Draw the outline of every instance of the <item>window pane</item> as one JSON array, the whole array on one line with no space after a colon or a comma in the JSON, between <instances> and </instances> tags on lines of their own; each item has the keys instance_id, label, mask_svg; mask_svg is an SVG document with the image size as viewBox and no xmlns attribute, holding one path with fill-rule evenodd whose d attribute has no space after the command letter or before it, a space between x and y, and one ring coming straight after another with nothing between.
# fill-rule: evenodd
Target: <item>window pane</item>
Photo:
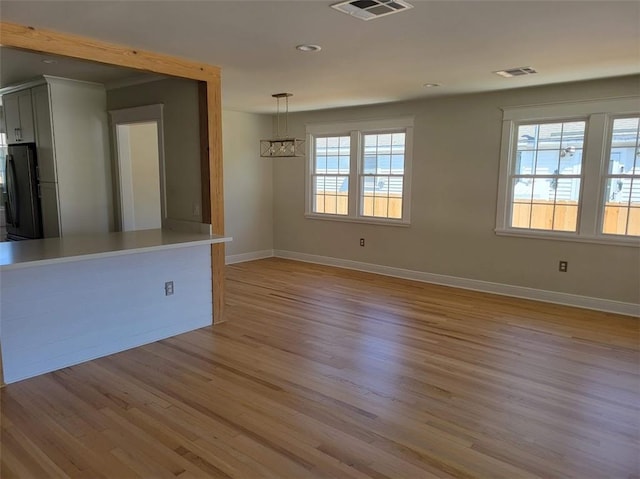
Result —
<instances>
[{"instance_id":1,"label":"window pane","mask_svg":"<svg viewBox=\"0 0 640 479\"><path fill-rule=\"evenodd\" d=\"M368 216L402 219L402 206L405 165L405 144L406 136L405 132L364 134L364 156L363 173L361 183L361 215Z\"/></svg>"},{"instance_id":2,"label":"window pane","mask_svg":"<svg viewBox=\"0 0 640 479\"><path fill-rule=\"evenodd\" d=\"M326 175L320 175L313 178L313 203L312 210L314 213L335 214L339 214L348 215L348 191L349 185L348 180L348 176Z\"/></svg>"},{"instance_id":3,"label":"window pane","mask_svg":"<svg viewBox=\"0 0 640 479\"><path fill-rule=\"evenodd\" d=\"M341 177L338 177L338 193L344 196L348 196L349 184L349 178L345 176Z\"/></svg>"},{"instance_id":4,"label":"window pane","mask_svg":"<svg viewBox=\"0 0 640 479\"><path fill-rule=\"evenodd\" d=\"M640 207L631 207L628 212L628 218L627 235L640 236Z\"/></svg>"},{"instance_id":5,"label":"window pane","mask_svg":"<svg viewBox=\"0 0 640 479\"><path fill-rule=\"evenodd\" d=\"M512 205L512 215L511 226L517 228L530 228L531 211L531 204L528 202L517 202Z\"/></svg>"},{"instance_id":6,"label":"window pane","mask_svg":"<svg viewBox=\"0 0 640 479\"><path fill-rule=\"evenodd\" d=\"M406 133L402 132L398 132L400 133L394 133L392 136L392 143L394 151L400 151L404 152L404 147L405 143Z\"/></svg>"},{"instance_id":7,"label":"window pane","mask_svg":"<svg viewBox=\"0 0 640 479\"><path fill-rule=\"evenodd\" d=\"M627 147L636 147L638 139L638 132L639 120L638 116L633 118L618 118L613 121L612 136L612 148Z\"/></svg>"},{"instance_id":8,"label":"window pane","mask_svg":"<svg viewBox=\"0 0 640 479\"><path fill-rule=\"evenodd\" d=\"M538 178L532 180L532 195L534 202L539 201L546 201L554 198L555 192L552 186L552 179L546 178Z\"/></svg>"},{"instance_id":9,"label":"window pane","mask_svg":"<svg viewBox=\"0 0 640 479\"><path fill-rule=\"evenodd\" d=\"M553 230L558 231L563 231L574 232L577 228L577 217L578 209L577 205L563 204L556 204L554 212L553 226Z\"/></svg>"},{"instance_id":10,"label":"window pane","mask_svg":"<svg viewBox=\"0 0 640 479\"><path fill-rule=\"evenodd\" d=\"M398 219L402 218L402 197L390 197L388 201L389 201L388 208L388 217Z\"/></svg>"},{"instance_id":11,"label":"window pane","mask_svg":"<svg viewBox=\"0 0 640 479\"><path fill-rule=\"evenodd\" d=\"M602 233L607 234L640 236L640 218L638 214L640 206L640 161L638 144L640 121L639 116L631 118L617 118L613 120L611 134L611 146L609 152L607 174L604 197L604 212L602 220Z\"/></svg>"},{"instance_id":12,"label":"window pane","mask_svg":"<svg viewBox=\"0 0 640 479\"><path fill-rule=\"evenodd\" d=\"M364 216L373 216L373 207L374 197L370 195L365 195L363 198L362 209L362 213L360 213Z\"/></svg>"},{"instance_id":13,"label":"window pane","mask_svg":"<svg viewBox=\"0 0 640 479\"><path fill-rule=\"evenodd\" d=\"M324 212L324 176L317 176L313 178L313 212L322 213Z\"/></svg>"},{"instance_id":14,"label":"window pane","mask_svg":"<svg viewBox=\"0 0 640 479\"><path fill-rule=\"evenodd\" d=\"M609 203L615 203L628 205L631 197L631 193L632 177L618 177L608 179L606 185L606 190L607 194L606 201Z\"/></svg>"},{"instance_id":15,"label":"window pane","mask_svg":"<svg viewBox=\"0 0 640 479\"><path fill-rule=\"evenodd\" d=\"M335 195L325 195L324 202L325 200L325 213L334 214L338 213L337 212L336 197Z\"/></svg>"},{"instance_id":16,"label":"window pane","mask_svg":"<svg viewBox=\"0 0 640 479\"><path fill-rule=\"evenodd\" d=\"M340 154L343 155L350 155L350 137L348 136L341 136L339 140L340 150Z\"/></svg>"},{"instance_id":17,"label":"window pane","mask_svg":"<svg viewBox=\"0 0 640 479\"><path fill-rule=\"evenodd\" d=\"M391 165L391 156L389 155L379 155L377 161L377 173L388 174L390 173Z\"/></svg>"},{"instance_id":18,"label":"window pane","mask_svg":"<svg viewBox=\"0 0 640 479\"><path fill-rule=\"evenodd\" d=\"M522 175L529 175L533 173L534 162L535 158L535 151L532 150L528 151L517 151L516 155L515 174Z\"/></svg>"},{"instance_id":19,"label":"window pane","mask_svg":"<svg viewBox=\"0 0 640 479\"><path fill-rule=\"evenodd\" d=\"M555 189L555 198L556 202L565 201L569 201L578 204L580 193L580 178L558 178L554 184L553 179L551 187Z\"/></svg>"},{"instance_id":20,"label":"window pane","mask_svg":"<svg viewBox=\"0 0 640 479\"><path fill-rule=\"evenodd\" d=\"M375 196L388 196L389 190L389 178L385 176L375 176L374 192Z\"/></svg>"},{"instance_id":21,"label":"window pane","mask_svg":"<svg viewBox=\"0 0 640 479\"><path fill-rule=\"evenodd\" d=\"M565 150L561 151L560 154L559 171L557 172L561 175L581 175L581 169L583 149L570 149L569 147L569 151Z\"/></svg>"},{"instance_id":22,"label":"window pane","mask_svg":"<svg viewBox=\"0 0 640 479\"><path fill-rule=\"evenodd\" d=\"M565 231L576 231L580 190L585 128L586 121L573 121L522 125L518 126L518 140L514 163L511 205L511 227Z\"/></svg>"},{"instance_id":23,"label":"window pane","mask_svg":"<svg viewBox=\"0 0 640 479\"><path fill-rule=\"evenodd\" d=\"M363 173L368 174L374 174L376 171L376 156L374 155L368 155L364 157Z\"/></svg>"},{"instance_id":24,"label":"window pane","mask_svg":"<svg viewBox=\"0 0 640 479\"><path fill-rule=\"evenodd\" d=\"M316 159L316 164L315 173L326 173L326 157L322 156L323 157L317 156Z\"/></svg>"},{"instance_id":25,"label":"window pane","mask_svg":"<svg viewBox=\"0 0 640 479\"><path fill-rule=\"evenodd\" d=\"M632 173L640 174L640 168L634 171L634 163L636 162L637 150L635 147L631 148L623 148L619 147L617 148L612 148L610 153L609 174L617 174ZM636 167L640 167L640 163Z\"/></svg>"},{"instance_id":26,"label":"window pane","mask_svg":"<svg viewBox=\"0 0 640 479\"><path fill-rule=\"evenodd\" d=\"M348 174L349 173L349 169L350 157L348 156L340 156L339 159L339 169L338 173L344 174Z\"/></svg>"},{"instance_id":27,"label":"window pane","mask_svg":"<svg viewBox=\"0 0 640 479\"><path fill-rule=\"evenodd\" d=\"M350 136L335 136L331 137L315 138L315 165L313 185L314 190L312 196L313 204L311 212L329 214L348 214L348 175L350 171Z\"/></svg>"},{"instance_id":28,"label":"window pane","mask_svg":"<svg viewBox=\"0 0 640 479\"><path fill-rule=\"evenodd\" d=\"M630 202L631 206L636 206L636 207L640 206L640 177L635 176L633 180L630 195Z\"/></svg>"},{"instance_id":29,"label":"window pane","mask_svg":"<svg viewBox=\"0 0 640 479\"><path fill-rule=\"evenodd\" d=\"M531 223L530 228L535 229L548 230L552 230L553 214L553 204L531 204Z\"/></svg>"},{"instance_id":30,"label":"window pane","mask_svg":"<svg viewBox=\"0 0 640 479\"><path fill-rule=\"evenodd\" d=\"M563 128L561 149L567 151L582 149L584 145L584 135L586 122L582 121L577 122L569 122L563 123Z\"/></svg>"},{"instance_id":31,"label":"window pane","mask_svg":"<svg viewBox=\"0 0 640 479\"><path fill-rule=\"evenodd\" d=\"M537 150L546 149L552 149L559 150L560 148L562 133L562 123L539 124Z\"/></svg>"},{"instance_id":32,"label":"window pane","mask_svg":"<svg viewBox=\"0 0 640 479\"><path fill-rule=\"evenodd\" d=\"M374 149L374 151L377 144L377 135L365 135L365 147L370 147Z\"/></svg>"},{"instance_id":33,"label":"window pane","mask_svg":"<svg viewBox=\"0 0 640 479\"><path fill-rule=\"evenodd\" d=\"M536 160L535 175L541 175L558 174L558 165L560 153L558 150L542 150L537 152Z\"/></svg>"},{"instance_id":34,"label":"window pane","mask_svg":"<svg viewBox=\"0 0 640 479\"><path fill-rule=\"evenodd\" d=\"M533 180L530 178L518 178L514 179L513 192L513 201L524 202L530 202L532 198L532 186Z\"/></svg>"},{"instance_id":35,"label":"window pane","mask_svg":"<svg viewBox=\"0 0 640 479\"><path fill-rule=\"evenodd\" d=\"M389 195L394 196L403 197L403 189L404 177L389 177Z\"/></svg>"},{"instance_id":36,"label":"window pane","mask_svg":"<svg viewBox=\"0 0 640 479\"><path fill-rule=\"evenodd\" d=\"M635 236L639 235L640 225L640 218L637 211L640 207L640 177L619 177L617 178L610 178L607 182L607 186L606 190L607 198L605 205L603 221L603 233L608 234L633 235Z\"/></svg>"},{"instance_id":37,"label":"window pane","mask_svg":"<svg viewBox=\"0 0 640 479\"><path fill-rule=\"evenodd\" d=\"M518 129L518 142L517 147L518 151L535 150L536 148L536 140L538 133L538 125L521 125Z\"/></svg>"},{"instance_id":38,"label":"window pane","mask_svg":"<svg viewBox=\"0 0 640 479\"><path fill-rule=\"evenodd\" d=\"M514 179L511 209L511 227L518 228L528 228L546 230L569 231L577 231L578 201L580 186L580 178L557 178Z\"/></svg>"},{"instance_id":39,"label":"window pane","mask_svg":"<svg viewBox=\"0 0 640 479\"><path fill-rule=\"evenodd\" d=\"M603 234L614 234L625 235L626 233L627 218L629 209L625 206L615 206L610 204L605 206L603 222Z\"/></svg>"},{"instance_id":40,"label":"window pane","mask_svg":"<svg viewBox=\"0 0 640 479\"><path fill-rule=\"evenodd\" d=\"M339 163L339 157L337 156L327 156L326 159L326 163L327 173L331 173L333 174L338 173Z\"/></svg>"},{"instance_id":41,"label":"window pane","mask_svg":"<svg viewBox=\"0 0 640 479\"><path fill-rule=\"evenodd\" d=\"M392 134L379 134L378 137L378 149L386 152L390 151L391 141Z\"/></svg>"},{"instance_id":42,"label":"window pane","mask_svg":"<svg viewBox=\"0 0 640 479\"><path fill-rule=\"evenodd\" d=\"M394 174L404 174L404 155L394 154L393 154L391 158L391 173Z\"/></svg>"}]
</instances>

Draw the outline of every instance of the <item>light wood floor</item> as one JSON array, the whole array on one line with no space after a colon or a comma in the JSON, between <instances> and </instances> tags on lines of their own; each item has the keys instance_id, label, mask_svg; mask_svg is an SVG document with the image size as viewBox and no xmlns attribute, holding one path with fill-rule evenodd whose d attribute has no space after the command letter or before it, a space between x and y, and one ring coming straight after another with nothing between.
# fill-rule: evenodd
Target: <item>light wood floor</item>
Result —
<instances>
[{"instance_id":1,"label":"light wood floor","mask_svg":"<svg viewBox=\"0 0 640 479\"><path fill-rule=\"evenodd\" d=\"M639 478L640 376L638 319L519 300L271 258L228 267L227 322L8 386L2 390L2 477L155 478L172 477L297 478L320 477L351 478L556 478Z\"/></svg>"}]
</instances>

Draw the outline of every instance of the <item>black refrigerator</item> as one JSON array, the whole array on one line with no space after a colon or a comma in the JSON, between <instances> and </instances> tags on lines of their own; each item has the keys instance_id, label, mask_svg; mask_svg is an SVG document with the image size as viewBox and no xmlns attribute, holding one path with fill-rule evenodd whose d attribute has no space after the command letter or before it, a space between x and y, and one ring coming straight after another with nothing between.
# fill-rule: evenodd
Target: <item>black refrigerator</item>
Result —
<instances>
[{"instance_id":1,"label":"black refrigerator","mask_svg":"<svg viewBox=\"0 0 640 479\"><path fill-rule=\"evenodd\" d=\"M7 240L16 240L35 239L43 237L38 182L36 152L36 147L34 143L25 143L23 144L9 145L5 159L5 189L3 193L5 206Z\"/></svg>"}]
</instances>

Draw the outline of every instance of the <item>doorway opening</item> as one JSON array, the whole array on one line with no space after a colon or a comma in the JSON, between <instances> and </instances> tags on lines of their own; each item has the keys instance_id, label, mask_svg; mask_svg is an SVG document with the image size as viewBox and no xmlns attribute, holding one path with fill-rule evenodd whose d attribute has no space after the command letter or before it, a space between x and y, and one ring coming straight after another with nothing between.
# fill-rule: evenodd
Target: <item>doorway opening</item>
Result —
<instances>
[{"instance_id":1,"label":"doorway opening","mask_svg":"<svg viewBox=\"0 0 640 479\"><path fill-rule=\"evenodd\" d=\"M166 218L166 209L162 109L162 104L109 111L112 126L115 157L115 175L116 223L121 231L127 231L163 228Z\"/></svg>"}]
</instances>

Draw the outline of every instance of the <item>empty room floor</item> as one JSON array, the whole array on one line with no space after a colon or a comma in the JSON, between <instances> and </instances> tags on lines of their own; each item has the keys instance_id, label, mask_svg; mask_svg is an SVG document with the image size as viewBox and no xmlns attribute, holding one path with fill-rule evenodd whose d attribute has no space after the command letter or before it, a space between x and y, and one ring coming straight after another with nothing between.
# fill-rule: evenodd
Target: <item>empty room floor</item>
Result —
<instances>
[{"instance_id":1,"label":"empty room floor","mask_svg":"<svg viewBox=\"0 0 640 479\"><path fill-rule=\"evenodd\" d=\"M223 323L7 386L1 391L1 477L156 478L170 477L297 478L632 478L639 478L640 428L640 319L480 293L280 259L269 259L227 266L226 319Z\"/></svg>"}]
</instances>

